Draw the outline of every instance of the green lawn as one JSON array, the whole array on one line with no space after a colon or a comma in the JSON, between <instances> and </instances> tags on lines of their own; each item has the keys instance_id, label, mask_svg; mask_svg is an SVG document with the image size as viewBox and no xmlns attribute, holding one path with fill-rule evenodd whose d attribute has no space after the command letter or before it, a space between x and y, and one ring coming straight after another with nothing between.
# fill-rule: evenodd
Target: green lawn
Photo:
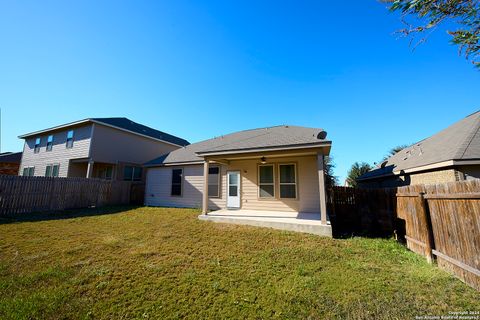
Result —
<instances>
[{"instance_id":1,"label":"green lawn","mask_svg":"<svg viewBox=\"0 0 480 320\"><path fill-rule=\"evenodd\" d=\"M451 311L480 311L480 294L453 277L426 262L392 240L358 238L336 240L310 235L259 228L198 221L196 210L149 208L125 208L121 210L112 208L104 211L71 212L75 217L54 220L13 222L0 219L0 319L62 319L66 318L101 319L228 318L292 318L407 319L419 315L444 315Z\"/></svg>"}]
</instances>

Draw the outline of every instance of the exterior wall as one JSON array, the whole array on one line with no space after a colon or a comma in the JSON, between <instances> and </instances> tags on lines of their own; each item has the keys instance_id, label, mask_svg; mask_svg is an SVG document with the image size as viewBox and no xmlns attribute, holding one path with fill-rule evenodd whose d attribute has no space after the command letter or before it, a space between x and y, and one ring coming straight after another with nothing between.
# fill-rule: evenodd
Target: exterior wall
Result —
<instances>
[{"instance_id":1,"label":"exterior wall","mask_svg":"<svg viewBox=\"0 0 480 320\"><path fill-rule=\"evenodd\" d=\"M268 163L295 163L297 168L297 199L279 199L278 182L275 188L276 199L258 199L258 166L260 162L256 160L231 161L229 165L220 165L221 173L220 198L209 198L209 209L226 208L226 170L238 170L241 174L241 205L242 209L259 210L292 211L307 212L320 212L317 162L316 155L290 158L278 158ZM191 207L200 208L202 204L203 174L203 165L190 165L188 166L174 166L151 168L147 170L147 176L145 200L145 205L156 206ZM172 168L184 168L183 192L181 197L170 196ZM278 167L275 166L275 179L278 180Z\"/></svg>"},{"instance_id":2,"label":"exterior wall","mask_svg":"<svg viewBox=\"0 0 480 320\"><path fill-rule=\"evenodd\" d=\"M0 165L0 175L18 175L19 169L19 163L13 163L5 162L1 162Z\"/></svg>"},{"instance_id":3,"label":"exterior wall","mask_svg":"<svg viewBox=\"0 0 480 320\"><path fill-rule=\"evenodd\" d=\"M35 168L35 176L44 176L47 164L60 163L59 174L60 177L67 177L69 171L70 159L87 158L89 154L91 135L91 124L74 128L74 140L72 148L66 148L66 144L67 132L72 129L68 128L54 132L42 134L25 140L24 148L19 173L21 176L23 173L23 168L34 166ZM52 151L46 151L47 138L52 133L54 137ZM38 153L34 153L35 138L41 137L40 152Z\"/></svg>"},{"instance_id":4,"label":"exterior wall","mask_svg":"<svg viewBox=\"0 0 480 320\"><path fill-rule=\"evenodd\" d=\"M159 156L170 152L180 147L173 145L116 129L101 125L95 124L90 157L95 162L111 163L115 164L119 162L141 165Z\"/></svg>"},{"instance_id":5,"label":"exterior wall","mask_svg":"<svg viewBox=\"0 0 480 320\"><path fill-rule=\"evenodd\" d=\"M403 176L393 176L376 179L367 180L359 183L359 187L364 188L391 188L410 185L427 184L433 184L451 182L463 180L463 174L459 171L453 168L438 170L426 172L407 174ZM480 171L477 172L480 174Z\"/></svg>"},{"instance_id":6,"label":"exterior wall","mask_svg":"<svg viewBox=\"0 0 480 320\"><path fill-rule=\"evenodd\" d=\"M410 175L410 185L423 184L434 184L441 183L459 181L455 169L447 169L445 170L440 170L428 172L413 174Z\"/></svg>"}]
</instances>

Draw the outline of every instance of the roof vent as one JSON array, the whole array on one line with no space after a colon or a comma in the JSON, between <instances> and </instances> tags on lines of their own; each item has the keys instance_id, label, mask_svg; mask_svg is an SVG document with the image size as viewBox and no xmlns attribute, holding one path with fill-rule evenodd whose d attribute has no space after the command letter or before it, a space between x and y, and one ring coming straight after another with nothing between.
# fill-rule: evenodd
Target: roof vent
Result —
<instances>
[{"instance_id":1,"label":"roof vent","mask_svg":"<svg viewBox=\"0 0 480 320\"><path fill-rule=\"evenodd\" d=\"M319 132L317 136L317 139L324 140L327 136L327 132L323 130Z\"/></svg>"}]
</instances>

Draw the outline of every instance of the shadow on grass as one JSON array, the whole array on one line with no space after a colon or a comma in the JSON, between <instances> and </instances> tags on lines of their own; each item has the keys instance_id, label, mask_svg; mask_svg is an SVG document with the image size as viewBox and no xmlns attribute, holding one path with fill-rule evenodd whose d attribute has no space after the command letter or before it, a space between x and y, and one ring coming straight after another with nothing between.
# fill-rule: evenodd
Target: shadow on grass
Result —
<instances>
[{"instance_id":1,"label":"shadow on grass","mask_svg":"<svg viewBox=\"0 0 480 320\"><path fill-rule=\"evenodd\" d=\"M111 206L96 208L70 209L61 211L29 213L25 214L20 214L12 216L8 216L0 217L0 224L6 224L26 222L33 222L55 220L70 219L74 218L104 215L113 214L121 212L135 209L141 206L124 205L119 206Z\"/></svg>"}]
</instances>

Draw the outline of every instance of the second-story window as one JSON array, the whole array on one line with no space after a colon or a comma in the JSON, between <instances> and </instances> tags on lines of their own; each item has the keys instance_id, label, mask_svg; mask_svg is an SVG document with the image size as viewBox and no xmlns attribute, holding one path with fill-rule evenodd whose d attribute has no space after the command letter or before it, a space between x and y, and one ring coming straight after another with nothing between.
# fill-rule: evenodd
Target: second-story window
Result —
<instances>
[{"instance_id":1,"label":"second-story window","mask_svg":"<svg viewBox=\"0 0 480 320\"><path fill-rule=\"evenodd\" d=\"M73 130L69 130L67 133L66 146L68 148L72 148L73 146L74 132Z\"/></svg>"},{"instance_id":2,"label":"second-story window","mask_svg":"<svg viewBox=\"0 0 480 320\"><path fill-rule=\"evenodd\" d=\"M35 139L34 152L35 153L39 153L40 150L41 138L39 137Z\"/></svg>"},{"instance_id":3,"label":"second-story window","mask_svg":"<svg viewBox=\"0 0 480 320\"><path fill-rule=\"evenodd\" d=\"M53 135L49 135L47 139L46 151L52 151L53 143Z\"/></svg>"}]
</instances>

